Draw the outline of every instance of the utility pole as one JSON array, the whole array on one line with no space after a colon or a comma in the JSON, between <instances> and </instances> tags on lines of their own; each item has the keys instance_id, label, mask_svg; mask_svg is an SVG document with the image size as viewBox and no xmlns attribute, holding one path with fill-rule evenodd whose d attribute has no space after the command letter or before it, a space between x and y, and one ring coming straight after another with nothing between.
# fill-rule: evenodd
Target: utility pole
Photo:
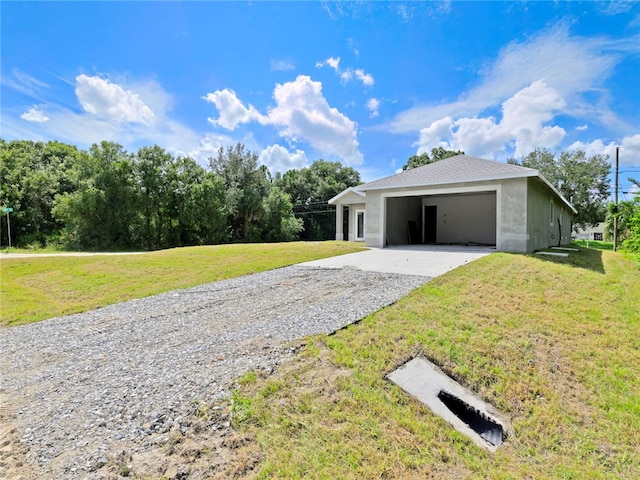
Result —
<instances>
[{"instance_id":1,"label":"utility pole","mask_svg":"<svg viewBox=\"0 0 640 480\"><path fill-rule=\"evenodd\" d=\"M618 207L618 181L619 159L619 147L616 147L616 153L615 176L615 205L614 226L614 230L613 235L614 243L613 248L614 252L617 251L618 239L618 214L619 216Z\"/></svg>"}]
</instances>

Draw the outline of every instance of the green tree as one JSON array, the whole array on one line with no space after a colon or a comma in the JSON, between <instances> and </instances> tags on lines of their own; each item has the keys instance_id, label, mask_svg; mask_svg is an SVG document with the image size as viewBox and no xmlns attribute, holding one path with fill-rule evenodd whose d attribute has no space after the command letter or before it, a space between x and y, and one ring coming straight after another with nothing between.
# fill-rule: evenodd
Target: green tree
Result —
<instances>
[{"instance_id":1,"label":"green tree","mask_svg":"<svg viewBox=\"0 0 640 480\"><path fill-rule=\"evenodd\" d=\"M617 218L617 238L619 242L622 242L629 237L629 230L631 221L635 215L636 211L638 207L636 202L632 201L622 201L617 205L611 201L607 206L607 215L605 221L605 239L609 241L613 241L614 235L614 219Z\"/></svg>"},{"instance_id":2,"label":"green tree","mask_svg":"<svg viewBox=\"0 0 640 480\"><path fill-rule=\"evenodd\" d=\"M99 145L93 144L88 155L81 156L75 167L74 174L75 190L56 196L53 209L53 216L66 225L67 243L70 247L97 249L128 248L133 245L132 228L132 220L136 214L137 198L131 157L119 144L104 141Z\"/></svg>"},{"instance_id":3,"label":"green tree","mask_svg":"<svg viewBox=\"0 0 640 480\"><path fill-rule=\"evenodd\" d=\"M263 166L258 166L258 156L255 152L245 151L245 146L239 143L234 147L228 147L225 151L221 146L217 156L209 158L209 163L212 170L222 181L225 191L225 206L230 218L232 238L246 242L260 240L260 234L258 222L264 213L263 201L268 195L270 188L269 171Z\"/></svg>"},{"instance_id":4,"label":"green tree","mask_svg":"<svg viewBox=\"0 0 640 480\"><path fill-rule=\"evenodd\" d=\"M547 149L536 149L518 161L513 159L507 160L510 163L536 169L575 207L578 212L574 219L574 230L594 225L605 220L607 200L610 194L610 190L608 178L611 171L611 167L608 161L608 156L598 154L589 157L582 151L563 152L557 157Z\"/></svg>"},{"instance_id":5,"label":"green tree","mask_svg":"<svg viewBox=\"0 0 640 480\"><path fill-rule=\"evenodd\" d=\"M425 152L421 154L411 156L402 168L403 171L422 166L447 158L462 154L464 155L463 151L446 150L442 147L436 147L431 149L431 156Z\"/></svg>"},{"instance_id":6,"label":"green tree","mask_svg":"<svg viewBox=\"0 0 640 480\"><path fill-rule=\"evenodd\" d=\"M632 203L634 208L633 214L629 218L627 221L627 237L623 244L623 247L635 254L640 263L640 182L632 178L627 179L639 189Z\"/></svg>"},{"instance_id":7,"label":"green tree","mask_svg":"<svg viewBox=\"0 0 640 480\"><path fill-rule=\"evenodd\" d=\"M170 196L172 189L172 183L176 181L172 176L173 171L171 167L174 159L172 155L159 146L141 147L134 158L134 172L138 189L138 195L143 221L143 235L148 249L168 247L171 243L168 238L171 230L171 214L169 210Z\"/></svg>"},{"instance_id":8,"label":"green tree","mask_svg":"<svg viewBox=\"0 0 640 480\"><path fill-rule=\"evenodd\" d=\"M214 244L228 241L229 234L226 222L226 213L224 205L225 198L223 185L221 179L200 166L193 160L187 157L180 157L170 165L173 171L170 177L174 179L171 190L171 197L168 208L173 217L172 240L173 245L191 245Z\"/></svg>"},{"instance_id":9,"label":"green tree","mask_svg":"<svg viewBox=\"0 0 640 480\"><path fill-rule=\"evenodd\" d=\"M295 217L292 210L292 206L289 195L276 186L274 186L264 201L264 209L263 232L264 240L268 242L273 242L292 241L297 239L300 232L303 228L303 221Z\"/></svg>"},{"instance_id":10,"label":"green tree","mask_svg":"<svg viewBox=\"0 0 640 480\"><path fill-rule=\"evenodd\" d=\"M347 188L361 184L360 172L351 167L347 167L338 162L331 162L320 159L315 161L308 167L297 170L289 170L274 183L290 196L296 217L303 220L303 230L300 238L307 240L323 240L335 238L335 212L334 207L328 205L327 201Z\"/></svg>"},{"instance_id":11,"label":"green tree","mask_svg":"<svg viewBox=\"0 0 640 480\"><path fill-rule=\"evenodd\" d=\"M13 245L21 246L35 243L44 245L50 237L57 235L64 225L51 214L56 195L74 190L71 180L73 167L82 153L72 146L56 142L36 142L19 140L8 142L0 140L0 204L11 207L15 210L11 215ZM2 243L7 245L6 229L2 230Z\"/></svg>"}]
</instances>

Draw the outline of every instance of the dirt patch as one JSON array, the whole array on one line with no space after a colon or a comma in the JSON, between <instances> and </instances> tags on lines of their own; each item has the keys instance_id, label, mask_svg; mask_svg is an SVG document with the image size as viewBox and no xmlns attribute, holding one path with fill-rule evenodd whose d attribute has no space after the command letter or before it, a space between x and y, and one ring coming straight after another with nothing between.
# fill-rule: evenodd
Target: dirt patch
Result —
<instances>
[{"instance_id":1,"label":"dirt patch","mask_svg":"<svg viewBox=\"0 0 640 480\"><path fill-rule=\"evenodd\" d=\"M37 478L33 470L26 460L26 458L29 448L21 442L18 431L14 425L15 406L10 404L6 394L0 393L0 478L19 480L28 480Z\"/></svg>"},{"instance_id":2,"label":"dirt patch","mask_svg":"<svg viewBox=\"0 0 640 480\"><path fill-rule=\"evenodd\" d=\"M170 480L239 479L255 479L264 455L253 429L234 429L231 399L225 399L213 405L202 405L191 415L182 419L164 439L160 434L155 440L158 444L157 448L141 453L123 451L112 457L98 472L108 479L137 478L161 478ZM328 349L324 346L317 357L304 351L297 361L284 364L271 374L263 370L254 371L257 381L241 387L244 394L252 395L257 393L257 386L263 386L265 380L274 382L285 381L293 376L298 379L296 392L301 394L310 393L321 396L329 402L334 401L337 395L336 380L350 373L346 370L338 368L328 360ZM288 402L284 398L278 400L280 406L285 409Z\"/></svg>"},{"instance_id":3,"label":"dirt patch","mask_svg":"<svg viewBox=\"0 0 640 480\"><path fill-rule=\"evenodd\" d=\"M260 458L260 451L256 439L239 435L230 425L230 401L224 401L215 405L203 407L202 411L185 418L166 436L157 436L158 447L141 453L132 452L124 450L111 457L98 472L105 478L163 478L171 480L192 480L236 478L251 470Z\"/></svg>"}]
</instances>

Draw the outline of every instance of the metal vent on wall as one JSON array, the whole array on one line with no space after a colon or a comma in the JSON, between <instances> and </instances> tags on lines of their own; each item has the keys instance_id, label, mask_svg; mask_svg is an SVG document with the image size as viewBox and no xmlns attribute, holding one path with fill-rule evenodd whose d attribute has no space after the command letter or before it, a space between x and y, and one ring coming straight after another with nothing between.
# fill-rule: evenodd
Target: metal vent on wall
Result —
<instances>
[{"instance_id":1,"label":"metal vent on wall","mask_svg":"<svg viewBox=\"0 0 640 480\"><path fill-rule=\"evenodd\" d=\"M452 425L455 429L468 436L475 444L493 452L505 441L509 427L509 422L506 416L499 412L491 405L480 398L474 393L449 377L435 365L427 360L418 357L413 359L389 374L387 378L428 406L435 413Z\"/></svg>"}]
</instances>

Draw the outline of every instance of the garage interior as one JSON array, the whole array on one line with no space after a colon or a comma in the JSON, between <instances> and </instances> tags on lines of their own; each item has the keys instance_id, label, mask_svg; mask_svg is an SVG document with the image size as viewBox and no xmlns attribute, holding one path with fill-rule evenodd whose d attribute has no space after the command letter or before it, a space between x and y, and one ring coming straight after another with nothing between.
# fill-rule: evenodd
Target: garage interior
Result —
<instances>
[{"instance_id":1,"label":"garage interior","mask_svg":"<svg viewBox=\"0 0 640 480\"><path fill-rule=\"evenodd\" d=\"M446 244L496 246L496 191L481 192L403 197L387 197L386 202L386 245L431 244Z\"/></svg>"}]
</instances>

